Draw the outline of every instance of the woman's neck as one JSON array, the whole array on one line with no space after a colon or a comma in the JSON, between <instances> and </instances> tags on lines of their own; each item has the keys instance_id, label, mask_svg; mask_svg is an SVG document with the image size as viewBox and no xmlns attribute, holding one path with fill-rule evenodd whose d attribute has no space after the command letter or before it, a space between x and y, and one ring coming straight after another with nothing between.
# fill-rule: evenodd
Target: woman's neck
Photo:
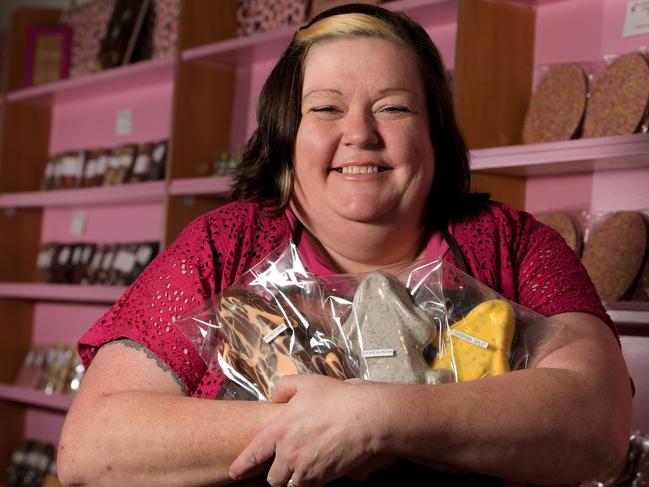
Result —
<instances>
[{"instance_id":1,"label":"woman's neck","mask_svg":"<svg viewBox=\"0 0 649 487\"><path fill-rule=\"evenodd\" d=\"M321 219L314 221L299 212L299 209L292 205L291 207L298 221L304 228L316 249L332 268L341 273L363 273L394 264L408 264L424 255L426 245L420 225L415 222L404 221L397 225L389 225L384 223L338 222Z\"/></svg>"}]
</instances>

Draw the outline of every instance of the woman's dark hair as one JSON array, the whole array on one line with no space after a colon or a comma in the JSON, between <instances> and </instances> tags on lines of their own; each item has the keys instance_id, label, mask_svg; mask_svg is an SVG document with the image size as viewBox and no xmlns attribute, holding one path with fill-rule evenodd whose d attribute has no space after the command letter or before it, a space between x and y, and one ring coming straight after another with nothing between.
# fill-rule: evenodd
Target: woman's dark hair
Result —
<instances>
[{"instance_id":1,"label":"woman's dark hair","mask_svg":"<svg viewBox=\"0 0 649 487\"><path fill-rule=\"evenodd\" d=\"M304 62L310 46L321 40L359 35L385 38L412 48L418 60L426 94L431 139L436 161L434 177L425 212L425 228L431 231L446 225L448 219L456 219L485 206L489 195L469 192L470 178L468 151L456 123L452 96L440 54L425 30L406 16L376 6L364 4L352 4L333 8L322 13L295 33L289 46L283 53L263 87L257 105L257 128L245 147L241 163L236 170L232 196L236 199L261 202L272 207L279 212L288 204L293 186L293 167L294 147L301 116L301 102Z\"/></svg>"}]
</instances>

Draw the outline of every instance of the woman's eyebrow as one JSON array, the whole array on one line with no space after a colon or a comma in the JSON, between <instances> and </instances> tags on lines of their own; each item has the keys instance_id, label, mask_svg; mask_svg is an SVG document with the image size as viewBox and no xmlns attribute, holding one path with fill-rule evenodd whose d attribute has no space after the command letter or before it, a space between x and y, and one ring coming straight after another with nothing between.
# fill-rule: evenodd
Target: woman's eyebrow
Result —
<instances>
[{"instance_id":1,"label":"woman's eyebrow","mask_svg":"<svg viewBox=\"0 0 649 487\"><path fill-rule=\"evenodd\" d=\"M314 89L316 90L311 90L307 92L303 95L302 100L303 100L309 97L315 96L319 96L336 95L341 96L342 94L343 93L338 90L332 89Z\"/></svg>"}]
</instances>

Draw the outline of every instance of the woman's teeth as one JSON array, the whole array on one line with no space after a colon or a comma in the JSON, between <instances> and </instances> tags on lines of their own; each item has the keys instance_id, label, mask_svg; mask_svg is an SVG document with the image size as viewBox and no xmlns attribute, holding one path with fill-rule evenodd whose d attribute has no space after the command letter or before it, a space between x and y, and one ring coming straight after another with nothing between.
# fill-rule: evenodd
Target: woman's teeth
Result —
<instances>
[{"instance_id":1,"label":"woman's teeth","mask_svg":"<svg viewBox=\"0 0 649 487\"><path fill-rule=\"evenodd\" d=\"M337 168L336 171L343 174L364 174L377 173L384 169L377 166L345 166L347 167Z\"/></svg>"}]
</instances>

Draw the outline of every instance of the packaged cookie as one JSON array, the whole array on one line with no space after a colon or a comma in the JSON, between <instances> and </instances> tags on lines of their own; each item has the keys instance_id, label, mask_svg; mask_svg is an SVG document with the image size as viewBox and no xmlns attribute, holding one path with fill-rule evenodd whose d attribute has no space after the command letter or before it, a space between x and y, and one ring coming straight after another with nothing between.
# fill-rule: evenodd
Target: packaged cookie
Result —
<instances>
[{"instance_id":1,"label":"packaged cookie","mask_svg":"<svg viewBox=\"0 0 649 487\"><path fill-rule=\"evenodd\" d=\"M87 152L81 184L84 187L93 187L102 185L107 165L107 151L104 149L94 149Z\"/></svg>"},{"instance_id":2,"label":"packaged cookie","mask_svg":"<svg viewBox=\"0 0 649 487\"><path fill-rule=\"evenodd\" d=\"M77 284L81 284L87 281L87 276L90 264L93 258L95 250L95 244L84 243L83 244L79 244L75 247L76 257L73 253L73 266L71 278L71 283Z\"/></svg>"},{"instance_id":3,"label":"packaged cookie","mask_svg":"<svg viewBox=\"0 0 649 487\"><path fill-rule=\"evenodd\" d=\"M637 52L625 54L619 57L606 67L596 78L586 110L584 124L583 137L597 137L623 135L636 132L640 127L646 115L647 105L649 101L649 65L643 54Z\"/></svg>"}]
</instances>

